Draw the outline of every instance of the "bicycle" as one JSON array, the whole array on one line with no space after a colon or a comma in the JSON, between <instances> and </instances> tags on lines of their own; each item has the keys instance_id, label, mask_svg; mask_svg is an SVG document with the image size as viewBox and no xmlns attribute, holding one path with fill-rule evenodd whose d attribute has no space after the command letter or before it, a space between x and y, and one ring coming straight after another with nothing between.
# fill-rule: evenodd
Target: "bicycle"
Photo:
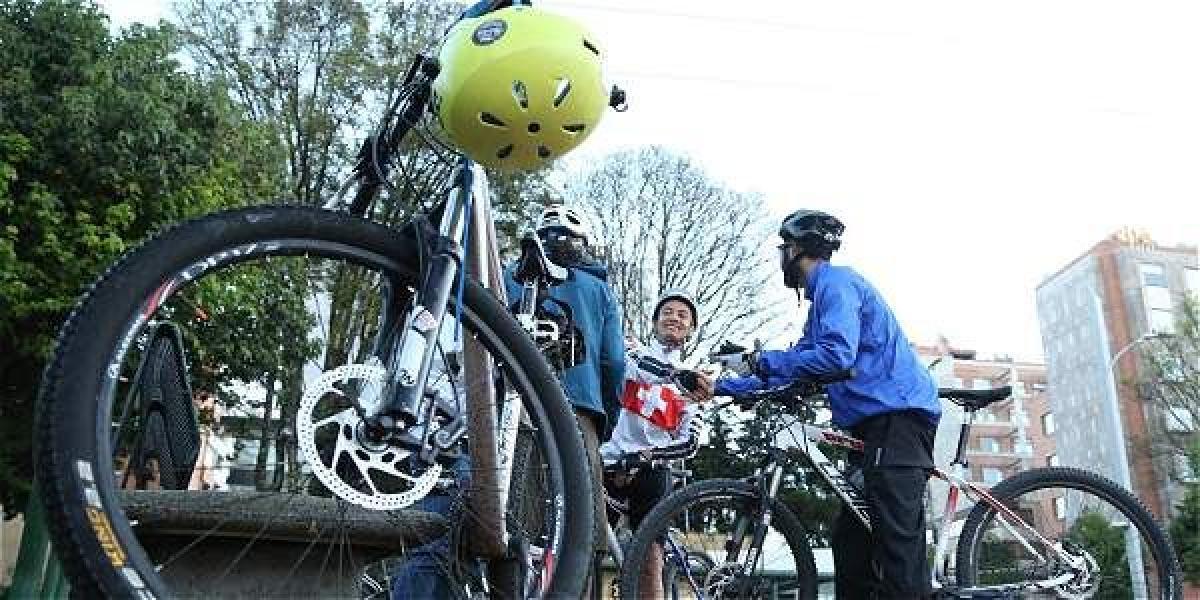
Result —
<instances>
[{"instance_id":1,"label":"bicycle","mask_svg":"<svg viewBox=\"0 0 1200 600\"><path fill-rule=\"evenodd\" d=\"M964 478L966 444L976 411L1010 396L1010 387L987 390L939 389L939 396L961 405L968 415L960 430L956 455L948 469L933 468L932 478L949 485L932 560L931 584L941 598L1057 597L1062 598L1149 598L1172 600L1183 598L1180 568L1168 537L1146 508L1132 495L1113 482L1082 469L1059 467L1038 468L1018 473L988 489ZM699 482L670 495L647 518L629 548L630 562L644 558L648 543L687 514L693 527L682 535L694 547L704 547L716 565L693 590L700 598L769 597L816 598L817 571L804 526L777 494L784 477L783 463L789 451L797 452L818 475L842 506L870 528L869 511L853 475L840 469L816 446L827 445L860 452L863 444L851 436L807 423L815 409L809 401L821 395L824 384L852 378L852 373L841 373L749 394L721 405L737 404L761 417L767 406L786 415L773 431L774 447L769 448L752 476L742 479L716 479ZM624 597L638 597L639 581L627 573L620 582ZM955 534L958 542L953 557L948 550ZM975 504L959 507L959 498L964 496Z\"/></svg>"},{"instance_id":2,"label":"bicycle","mask_svg":"<svg viewBox=\"0 0 1200 600\"><path fill-rule=\"evenodd\" d=\"M37 480L54 544L76 595L154 598L181 595L351 596L363 593L363 572L375 583L385 580L372 565L414 566L439 547L436 564L422 566L455 596L577 596L590 563L591 497L583 445L571 410L548 364L504 305L495 228L483 167L437 135L433 86L440 68L437 59L422 55L414 59L399 93L360 150L358 163L328 208L344 208L345 194L357 187L344 212L292 206L260 206L213 214L175 225L125 255L86 292L64 324L43 379L35 427ZM232 470L228 490L124 490L114 457L137 446L146 426L126 410L122 395L146 345L146 324L154 320L182 323L193 386L219 395L244 467ZM438 185L403 227L391 227L363 218L384 191L413 184L417 177ZM270 440L293 425L295 449L274 469L264 468ZM487 18L473 31L479 44L504 36L503 19ZM584 84L560 81L553 100L556 107ZM513 87L514 102L529 102L534 90ZM625 95L614 85L608 103L619 110ZM429 500L448 499L441 513L425 506ZM390 181L397 168L409 176L401 185ZM580 135L566 124L558 135ZM585 37L582 51L598 52Z\"/></svg>"}]
</instances>

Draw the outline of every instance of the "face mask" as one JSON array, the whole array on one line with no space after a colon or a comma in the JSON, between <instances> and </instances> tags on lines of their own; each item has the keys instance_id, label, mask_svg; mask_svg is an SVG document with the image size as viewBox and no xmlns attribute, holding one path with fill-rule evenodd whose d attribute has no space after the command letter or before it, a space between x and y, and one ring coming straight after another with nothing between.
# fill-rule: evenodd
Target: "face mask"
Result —
<instances>
[{"instance_id":1,"label":"face mask","mask_svg":"<svg viewBox=\"0 0 1200 600\"><path fill-rule=\"evenodd\" d=\"M549 230L541 233L540 237L547 254L551 261L560 266L572 266L585 262L586 256L584 250L585 246L581 238L553 230Z\"/></svg>"}]
</instances>

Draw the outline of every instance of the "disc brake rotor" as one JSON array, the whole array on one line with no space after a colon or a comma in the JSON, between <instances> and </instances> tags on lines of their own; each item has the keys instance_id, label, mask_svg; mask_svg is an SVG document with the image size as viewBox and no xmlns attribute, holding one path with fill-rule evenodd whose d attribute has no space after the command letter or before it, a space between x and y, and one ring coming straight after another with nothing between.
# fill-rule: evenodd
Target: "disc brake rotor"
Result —
<instances>
[{"instance_id":1,"label":"disc brake rotor","mask_svg":"<svg viewBox=\"0 0 1200 600\"><path fill-rule=\"evenodd\" d=\"M427 467L419 474L412 474L412 466L420 461L408 460L412 453L400 448L389 446L372 447L363 443L361 434L362 420L352 404L318 419L315 412L325 398L345 396L345 392L333 384L360 380L362 390L382 385L387 371L381 366L368 364L349 364L327 371L309 385L302 397L296 419L298 448L319 481L340 498L368 509L391 510L407 507L427 495L437 482L442 470L436 463ZM327 454L323 457L318 447L318 435ZM339 464L348 463L353 467L339 469Z\"/></svg>"}]
</instances>

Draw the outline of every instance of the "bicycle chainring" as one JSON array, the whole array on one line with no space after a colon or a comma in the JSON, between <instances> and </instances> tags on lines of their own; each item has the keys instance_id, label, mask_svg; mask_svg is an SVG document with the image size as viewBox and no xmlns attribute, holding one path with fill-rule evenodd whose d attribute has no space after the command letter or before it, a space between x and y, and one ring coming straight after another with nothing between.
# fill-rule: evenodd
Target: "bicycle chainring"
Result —
<instances>
[{"instance_id":1,"label":"bicycle chainring","mask_svg":"<svg viewBox=\"0 0 1200 600\"><path fill-rule=\"evenodd\" d=\"M352 379L361 382L359 389L378 389L385 380L386 370L378 364L348 364L327 371L307 386L296 415L296 425L298 449L318 480L339 498L368 509L393 510L408 507L428 494L438 481L443 468L437 464L421 467L411 451L390 445L374 446L364 442L363 419L346 393ZM324 408L321 417L317 418L317 408Z\"/></svg>"},{"instance_id":2,"label":"bicycle chainring","mask_svg":"<svg viewBox=\"0 0 1200 600\"><path fill-rule=\"evenodd\" d=\"M1084 565L1082 569L1064 564L1059 565L1059 569L1072 571L1074 576L1070 581L1054 588L1060 598L1076 599L1080 600L1093 597L1099 588L1100 580L1100 569L1096 560L1085 548L1071 541L1063 541L1063 550Z\"/></svg>"}]
</instances>

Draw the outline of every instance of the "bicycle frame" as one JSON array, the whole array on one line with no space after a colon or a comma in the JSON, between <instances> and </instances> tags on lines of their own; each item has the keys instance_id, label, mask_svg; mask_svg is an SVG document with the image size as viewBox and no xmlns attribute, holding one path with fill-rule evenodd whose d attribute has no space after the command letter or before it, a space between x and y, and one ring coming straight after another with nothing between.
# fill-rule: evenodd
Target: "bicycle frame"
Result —
<instances>
[{"instance_id":1,"label":"bicycle frame","mask_svg":"<svg viewBox=\"0 0 1200 600\"><path fill-rule=\"evenodd\" d=\"M949 483L949 492L940 525L931 574L931 581L935 590L952 588L961 593L1015 591L1025 589L1050 589L1069 582L1073 574L1067 573L1044 580L989 586L976 586L962 589L947 585L948 576L944 567L949 548L951 524L957 512L960 495L974 502L981 502L995 510L995 518L1031 555L1044 564L1053 556L1064 563L1081 567L1080 559L1067 553L1060 544L1047 539L1011 509L998 500L985 488L964 479L965 459L965 443L974 414L971 410L960 432L959 449L949 471L934 467L930 475ZM800 451L821 477L869 531L871 526L866 502L861 491L819 450L818 445L833 445L861 452L863 448L862 441L834 430L803 423L796 423L774 435L776 447L768 450L768 454L756 475L760 476L762 496L767 504L775 497L782 474L781 453L789 448ZM753 543L761 550L761 539L756 535ZM753 553L748 564L756 564L758 556Z\"/></svg>"}]
</instances>

